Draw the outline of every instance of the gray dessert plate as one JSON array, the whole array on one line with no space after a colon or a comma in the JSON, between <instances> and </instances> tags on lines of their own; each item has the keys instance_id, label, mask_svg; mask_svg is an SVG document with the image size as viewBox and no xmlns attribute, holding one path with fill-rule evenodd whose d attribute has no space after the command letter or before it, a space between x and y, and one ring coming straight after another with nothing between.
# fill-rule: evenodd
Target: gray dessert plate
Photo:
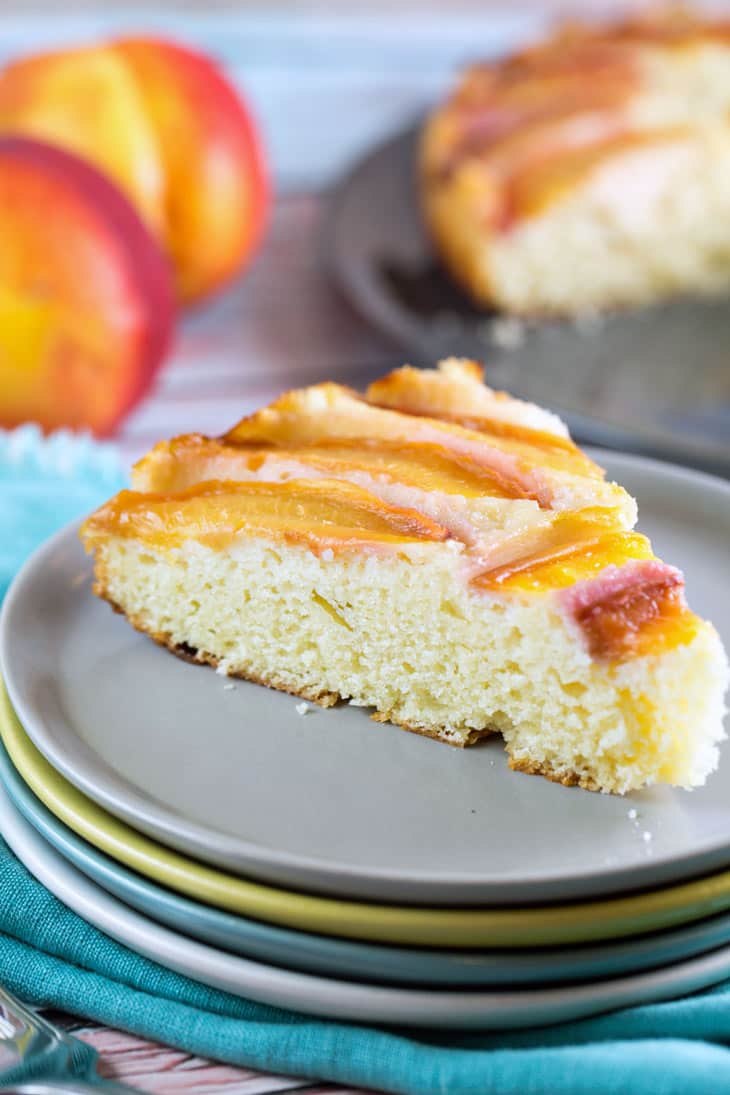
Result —
<instances>
[{"instance_id":1,"label":"gray dessert plate","mask_svg":"<svg viewBox=\"0 0 730 1095\"><path fill-rule=\"evenodd\" d=\"M331 193L321 241L322 259L338 286L362 314L401 345L413 364L428 365L453 353L486 361L488 383L555 409L565 417L578 440L662 457L730 475L730 369L726 352L730 341L730 302L726 299L681 299L659 306L572 321L517 322L477 309L442 269L420 215L416 171L418 124L382 143L357 162Z\"/></svg>"},{"instance_id":2,"label":"gray dessert plate","mask_svg":"<svg viewBox=\"0 0 730 1095\"><path fill-rule=\"evenodd\" d=\"M395 987L314 976L243 958L185 937L134 911L95 884L60 856L20 814L0 783L0 831L12 850L29 871L68 907L115 940L159 964L202 983L259 1002L344 1021L457 1029L503 1030L551 1024L594 1015L614 1009L665 1000L715 984L730 976L730 946L720 947L710 953L657 970L608 980L556 987L477 991Z\"/></svg>"},{"instance_id":3,"label":"gray dessert plate","mask_svg":"<svg viewBox=\"0 0 730 1095\"><path fill-rule=\"evenodd\" d=\"M72 527L57 535L29 561L8 592L0 624L0 657L8 691L26 732L52 765L91 799L157 841L232 872L297 889L373 901L452 906L559 902L663 885L730 865L730 762L724 748L719 767L703 787L690 792L661 786L622 798L568 788L509 770L499 738L464 751L369 720L367 710L346 706L300 714L297 699L247 682L228 682L210 669L181 662L142 636L91 594L91 566ZM730 585L726 579L730 531L730 482L636 457L598 453L599 460L639 499L642 529L652 536L657 552L685 570L690 604L714 623L730 646Z\"/></svg>"},{"instance_id":4,"label":"gray dessert plate","mask_svg":"<svg viewBox=\"0 0 730 1095\"><path fill-rule=\"evenodd\" d=\"M23 817L61 856L104 889L134 909L184 935L243 956L321 975L379 983L463 987L538 985L612 977L674 963L730 943L730 912L666 931L593 945L524 950L488 950L460 951L364 943L283 928L221 910L180 895L125 867L88 843L51 813L26 785L0 741L0 782Z\"/></svg>"}]
</instances>

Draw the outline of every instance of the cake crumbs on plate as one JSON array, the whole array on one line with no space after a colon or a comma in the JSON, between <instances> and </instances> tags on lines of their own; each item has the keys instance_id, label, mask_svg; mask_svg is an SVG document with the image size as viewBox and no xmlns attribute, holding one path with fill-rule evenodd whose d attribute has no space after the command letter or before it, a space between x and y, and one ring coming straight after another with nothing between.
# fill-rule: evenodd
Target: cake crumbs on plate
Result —
<instances>
[{"instance_id":1,"label":"cake crumbs on plate","mask_svg":"<svg viewBox=\"0 0 730 1095\"><path fill-rule=\"evenodd\" d=\"M236 686L235 685L235 684L231 682L229 683L224 684L223 689L228 691L229 690L234 690Z\"/></svg>"},{"instance_id":2,"label":"cake crumbs on plate","mask_svg":"<svg viewBox=\"0 0 730 1095\"><path fill-rule=\"evenodd\" d=\"M645 843L650 843L653 838L652 833L648 831L644 831L642 834L642 837Z\"/></svg>"},{"instance_id":3,"label":"cake crumbs on plate","mask_svg":"<svg viewBox=\"0 0 730 1095\"><path fill-rule=\"evenodd\" d=\"M488 331L494 344L499 348L505 350L514 350L520 348L525 340L525 323L514 316L500 316L490 322Z\"/></svg>"},{"instance_id":4,"label":"cake crumbs on plate","mask_svg":"<svg viewBox=\"0 0 730 1095\"><path fill-rule=\"evenodd\" d=\"M311 712L313 709L309 703L303 701L295 705L295 709L298 715L304 716Z\"/></svg>"},{"instance_id":5,"label":"cake crumbs on plate","mask_svg":"<svg viewBox=\"0 0 730 1095\"><path fill-rule=\"evenodd\" d=\"M636 820L638 817L638 811L634 808L630 808L627 815L630 820Z\"/></svg>"}]
</instances>

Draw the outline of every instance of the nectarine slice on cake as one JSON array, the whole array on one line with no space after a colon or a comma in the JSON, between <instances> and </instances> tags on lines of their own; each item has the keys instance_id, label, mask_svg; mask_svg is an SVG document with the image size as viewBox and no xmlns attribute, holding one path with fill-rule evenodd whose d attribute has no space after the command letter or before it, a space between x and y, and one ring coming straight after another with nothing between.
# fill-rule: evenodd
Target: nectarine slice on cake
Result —
<instances>
[{"instance_id":1,"label":"nectarine slice on cake","mask_svg":"<svg viewBox=\"0 0 730 1095\"><path fill-rule=\"evenodd\" d=\"M264 534L275 541L302 544L314 552L327 551L330 555L344 545L394 546L421 541L444 542L448 537L448 531L426 516L408 508L391 505L356 485L335 479L314 481L226 483L217 481L195 485L183 491L151 494L124 490L97 511L84 525L84 535L91 544L96 536L105 537L110 530L131 538L140 538L163 549L178 548L193 537L213 547L226 547L239 538Z\"/></svg>"}]
</instances>

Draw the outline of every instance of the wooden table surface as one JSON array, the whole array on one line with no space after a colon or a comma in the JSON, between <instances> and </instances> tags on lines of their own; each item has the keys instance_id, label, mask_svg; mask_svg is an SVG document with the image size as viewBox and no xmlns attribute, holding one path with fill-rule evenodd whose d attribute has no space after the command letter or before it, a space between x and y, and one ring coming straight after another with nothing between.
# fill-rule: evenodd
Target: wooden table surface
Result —
<instances>
[{"instance_id":1,"label":"wooden table surface","mask_svg":"<svg viewBox=\"0 0 730 1095\"><path fill-rule=\"evenodd\" d=\"M363 1089L346 1088L299 1078L258 1072L214 1062L116 1030L86 1023L61 1013L46 1013L46 1017L95 1049L99 1055L99 1075L121 1082L141 1092L170 1093L194 1092L203 1095L222 1093L226 1095L270 1095L286 1092L306 1092L310 1095L375 1095Z\"/></svg>"},{"instance_id":2,"label":"wooden table surface","mask_svg":"<svg viewBox=\"0 0 730 1095\"><path fill-rule=\"evenodd\" d=\"M127 423L117 440L130 461L161 437L193 429L214 435L285 388L333 377L356 385L401 362L401 353L358 318L327 281L318 265L318 229L324 206L322 192L360 151L412 118L447 87L457 66L468 58L500 51L537 32L557 9L605 11L617 8L611 2L496 4L483 0L453 0L447 5L392 2L353 7L318 4L155 3L134 7L90 2L60 6L25 1L0 7L0 58L125 30L160 32L186 40L218 57L251 99L265 136L279 196L264 247L248 274L222 298L182 324L176 346L153 394ZM215 1064L115 1031L54 1015L55 1019L100 1051L102 1071L146 1092L257 1093L302 1090L317 1092L345 1090Z\"/></svg>"}]
</instances>

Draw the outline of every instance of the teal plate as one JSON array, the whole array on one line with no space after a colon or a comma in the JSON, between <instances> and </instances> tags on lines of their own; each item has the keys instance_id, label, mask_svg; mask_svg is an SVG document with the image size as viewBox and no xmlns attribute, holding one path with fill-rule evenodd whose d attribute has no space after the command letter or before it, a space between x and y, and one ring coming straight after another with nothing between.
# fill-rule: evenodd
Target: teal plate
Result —
<instances>
[{"instance_id":1,"label":"teal plate","mask_svg":"<svg viewBox=\"0 0 730 1095\"><path fill-rule=\"evenodd\" d=\"M604 945L544 949L532 951L445 951L366 944L288 930L215 909L176 894L131 871L93 847L55 817L29 789L13 765L4 746L0 742L0 779L19 812L48 843L85 875L132 908L185 935L235 953L311 973L383 983L464 986L492 986L577 981L615 976L650 969L689 958L730 942L730 912L682 928Z\"/></svg>"}]
</instances>

